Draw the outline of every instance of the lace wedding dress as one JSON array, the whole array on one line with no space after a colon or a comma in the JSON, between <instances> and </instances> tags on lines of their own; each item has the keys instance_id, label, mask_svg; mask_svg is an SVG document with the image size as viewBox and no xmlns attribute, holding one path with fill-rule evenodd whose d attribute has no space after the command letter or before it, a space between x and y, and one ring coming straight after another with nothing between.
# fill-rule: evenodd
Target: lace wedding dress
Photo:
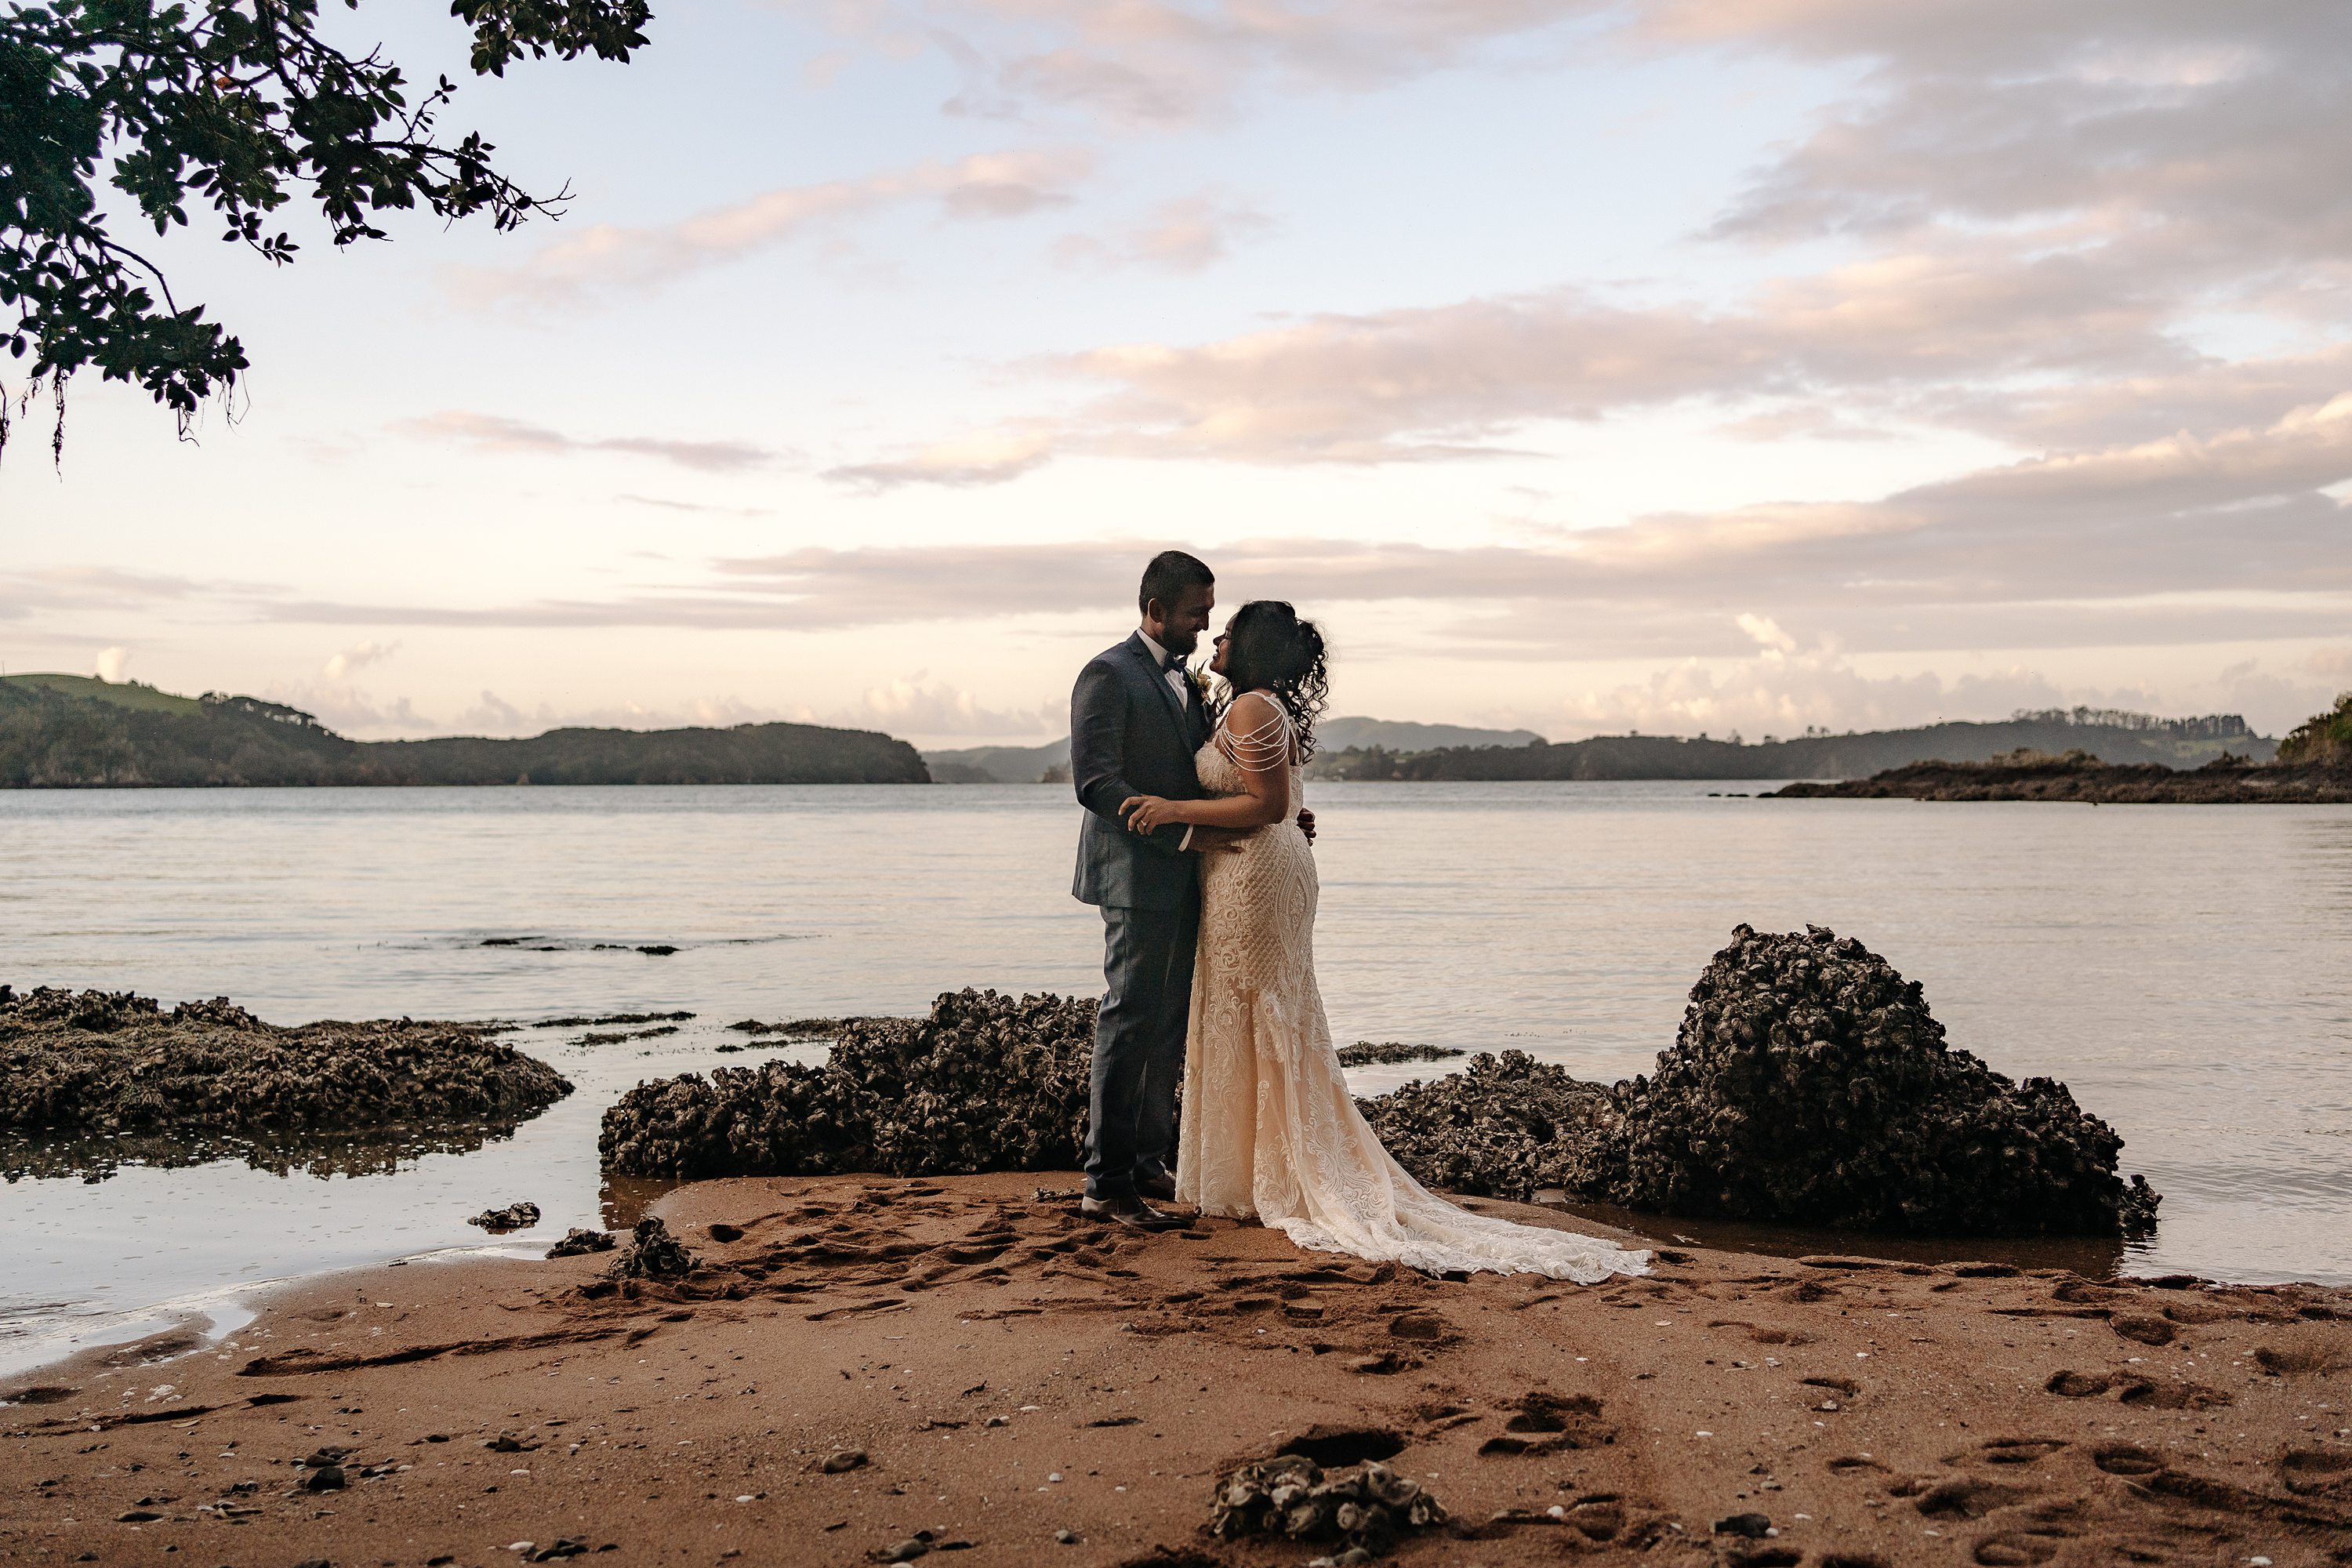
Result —
<instances>
[{"instance_id":1,"label":"lace wedding dress","mask_svg":"<svg viewBox=\"0 0 2352 1568\"><path fill-rule=\"evenodd\" d=\"M1588 1237L1470 1214L1423 1188L1388 1154L1357 1109L1333 1047L1315 973L1311 940L1319 887L1311 850L1295 822L1286 821L1251 835L1240 851L1202 857L1202 911L1188 1040L1176 1198L1210 1215L1257 1220L1284 1231L1302 1247L1398 1262L1426 1271L1530 1272L1585 1283L1645 1271L1649 1255ZM1276 702L1277 719L1258 734L1235 737L1223 729L1195 758L1201 784L1213 796L1245 793L1244 775L1230 752L1273 761L1297 755L1289 719ZM1291 762L1293 800L1302 799L1298 768Z\"/></svg>"}]
</instances>

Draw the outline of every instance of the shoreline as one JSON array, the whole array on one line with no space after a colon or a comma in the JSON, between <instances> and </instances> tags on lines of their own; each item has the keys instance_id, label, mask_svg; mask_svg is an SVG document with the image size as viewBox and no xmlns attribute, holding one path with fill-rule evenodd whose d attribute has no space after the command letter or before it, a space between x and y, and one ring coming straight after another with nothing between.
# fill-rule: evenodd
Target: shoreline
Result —
<instances>
[{"instance_id":1,"label":"shoreline","mask_svg":"<svg viewBox=\"0 0 2352 1568\"><path fill-rule=\"evenodd\" d=\"M0 1558L63 1561L179 1550L226 1562L499 1563L612 1547L614 1561L856 1563L911 1542L926 1552L969 1541L971 1563L1300 1563L1333 1544L1211 1539L1201 1533L1217 1474L1311 1435L1324 1455L1383 1457L1444 1503L1453 1524L1402 1542L1396 1562L1517 1563L1581 1551L1662 1552L1679 1567L2145 1561L2341 1565L2352 1521L2352 1290L2161 1281L2102 1285L2064 1270L1666 1247L1650 1276L1587 1289L1525 1276L1442 1280L1293 1247L1280 1234L1222 1221L1150 1239L1084 1223L1070 1176L742 1178L681 1185L654 1205L704 1264L685 1279L606 1280L607 1258L398 1264L279 1286L220 1342L146 1366L140 1347L92 1352L38 1374L44 1403L0 1406ZM1559 1226L1556 1212L1474 1199L1469 1206ZM1751 1511L1769 1518L1771 1537L1716 1531Z\"/></svg>"}]
</instances>

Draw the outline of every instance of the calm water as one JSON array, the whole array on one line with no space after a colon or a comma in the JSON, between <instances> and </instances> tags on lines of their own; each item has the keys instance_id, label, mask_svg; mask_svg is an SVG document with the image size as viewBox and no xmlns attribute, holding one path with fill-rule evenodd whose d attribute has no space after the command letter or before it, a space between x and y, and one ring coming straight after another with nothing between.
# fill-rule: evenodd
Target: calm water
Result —
<instances>
[{"instance_id":1,"label":"calm water","mask_svg":"<svg viewBox=\"0 0 2352 1568\"><path fill-rule=\"evenodd\" d=\"M1091 993L1099 987L1099 920L1066 895L1076 811L1059 789L1011 787L29 792L0 795L0 981L140 990L164 1001L226 994L275 1022L391 1016L516 1018L687 1008L701 1016L667 1039L583 1047L567 1029L511 1037L556 1063L581 1090L504 1142L362 1175L269 1174L234 1162L172 1172L128 1167L107 1181L23 1180L0 1192L0 1368L152 1327L145 1308L220 1302L258 1280L484 1243L465 1216L519 1197L539 1202L546 1219L512 1245L536 1251L565 1226L624 1217L645 1194L602 1185L593 1144L602 1108L640 1078L760 1058L716 1053L731 1019L921 1010L937 991L965 985ZM1319 785L1322 973L1337 1037L1524 1048L1596 1079L1643 1071L1673 1036L1689 984L1737 921L1787 930L1812 921L1862 939L1918 982L1955 1041L2011 1075L2055 1074L2128 1139L2125 1159L2167 1194L2161 1232L2126 1265L2235 1278L2352 1280L2352 808L2105 807L1707 799L1707 784ZM551 938L564 952L481 947L503 935ZM677 944L671 957L592 949L596 942ZM1364 1090L1399 1082L1396 1070L1358 1075Z\"/></svg>"}]
</instances>

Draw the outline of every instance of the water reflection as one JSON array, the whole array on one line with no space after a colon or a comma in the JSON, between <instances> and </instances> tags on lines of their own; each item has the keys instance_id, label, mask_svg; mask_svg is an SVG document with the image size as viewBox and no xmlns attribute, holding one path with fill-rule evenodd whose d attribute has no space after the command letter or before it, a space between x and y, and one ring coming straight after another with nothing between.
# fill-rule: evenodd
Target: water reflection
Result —
<instances>
[{"instance_id":1,"label":"water reflection","mask_svg":"<svg viewBox=\"0 0 2352 1568\"><path fill-rule=\"evenodd\" d=\"M206 1129L177 1132L42 1135L12 1131L0 1134L0 1177L12 1184L24 1179L71 1179L93 1185L115 1176L126 1166L173 1170L236 1161L280 1178L299 1173L320 1179L392 1174L428 1155L473 1153L494 1142L510 1140L527 1117L488 1121L397 1123L360 1131L239 1132Z\"/></svg>"},{"instance_id":2,"label":"water reflection","mask_svg":"<svg viewBox=\"0 0 2352 1568\"><path fill-rule=\"evenodd\" d=\"M607 1172L603 1174L599 1195L599 1207L604 1227L615 1232L626 1232L649 1213L654 1205L669 1193L688 1183L678 1178L622 1176Z\"/></svg>"},{"instance_id":3,"label":"water reflection","mask_svg":"<svg viewBox=\"0 0 2352 1568\"><path fill-rule=\"evenodd\" d=\"M2116 1237L1937 1237L1877 1234L1807 1226L1657 1215L1611 1205L1567 1202L1556 1193L1538 1195L1544 1207L1626 1230L1661 1246L1681 1244L1789 1258L1834 1255L1864 1257L1928 1264L1982 1262L2004 1264L2021 1269L2063 1268L2092 1279L2111 1279L2123 1272L2127 1258L2147 1249Z\"/></svg>"}]
</instances>

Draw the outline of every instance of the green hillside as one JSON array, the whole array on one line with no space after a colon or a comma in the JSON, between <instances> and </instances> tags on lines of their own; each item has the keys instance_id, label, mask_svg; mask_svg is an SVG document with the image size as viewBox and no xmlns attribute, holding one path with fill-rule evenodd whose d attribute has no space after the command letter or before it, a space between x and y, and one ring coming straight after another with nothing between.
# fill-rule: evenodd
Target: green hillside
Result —
<instances>
[{"instance_id":1,"label":"green hillside","mask_svg":"<svg viewBox=\"0 0 2352 1568\"><path fill-rule=\"evenodd\" d=\"M33 673L0 678L0 682L48 690L68 697L103 701L120 707L139 710L194 714L201 711L201 700L163 692L137 681L110 682L99 678L64 674Z\"/></svg>"},{"instance_id":2,"label":"green hillside","mask_svg":"<svg viewBox=\"0 0 2352 1568\"><path fill-rule=\"evenodd\" d=\"M569 784L925 784L930 777L912 746L880 733L793 724L761 724L646 731L568 728L521 740L457 738L363 743L335 734L306 712L256 699L214 693L190 700L140 686L37 674L0 679L0 787L154 787Z\"/></svg>"},{"instance_id":3,"label":"green hillside","mask_svg":"<svg viewBox=\"0 0 2352 1568\"><path fill-rule=\"evenodd\" d=\"M1482 781L1690 779L1830 779L1863 777L1923 762L1974 763L2021 749L2060 754L2078 749L2116 765L2156 763L2173 768L2199 766L2226 753L2268 761L2278 744L2255 734L2235 715L2170 721L2087 710L2023 713L2005 721L1946 723L1906 730L1808 736L1757 742L1668 736L1602 736L1575 742L1445 748L1408 753L1372 748L1322 752L1310 767L1317 777L1364 781Z\"/></svg>"}]
</instances>

